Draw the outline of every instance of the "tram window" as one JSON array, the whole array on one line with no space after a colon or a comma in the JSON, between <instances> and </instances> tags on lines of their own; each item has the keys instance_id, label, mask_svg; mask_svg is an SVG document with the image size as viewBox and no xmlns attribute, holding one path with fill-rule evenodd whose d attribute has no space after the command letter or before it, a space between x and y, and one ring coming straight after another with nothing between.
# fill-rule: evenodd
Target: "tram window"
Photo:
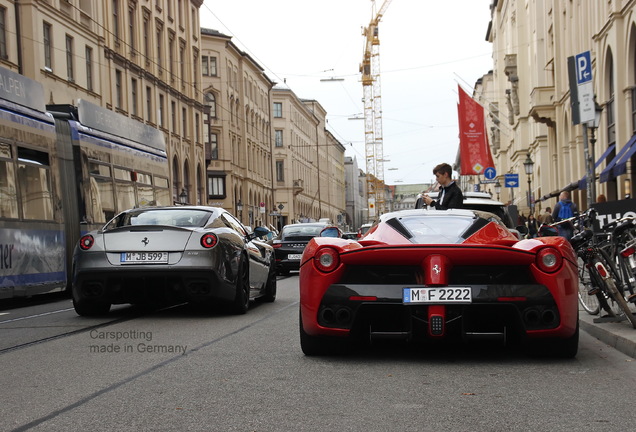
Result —
<instances>
[{"instance_id":1,"label":"tram window","mask_svg":"<svg viewBox=\"0 0 636 432\"><path fill-rule=\"evenodd\" d=\"M133 177L131 171L119 168L114 168L114 177L116 180L120 180L131 181Z\"/></svg>"},{"instance_id":2,"label":"tram window","mask_svg":"<svg viewBox=\"0 0 636 432\"><path fill-rule=\"evenodd\" d=\"M90 201L87 206L90 213L90 219L95 223L104 223L112 218L115 212L115 207L113 193L113 184L111 178L107 179L91 176L90 179Z\"/></svg>"},{"instance_id":3,"label":"tram window","mask_svg":"<svg viewBox=\"0 0 636 432\"><path fill-rule=\"evenodd\" d=\"M170 191L168 188L158 188L155 190L155 194L156 204L159 205L170 205L172 202Z\"/></svg>"},{"instance_id":4,"label":"tram window","mask_svg":"<svg viewBox=\"0 0 636 432\"><path fill-rule=\"evenodd\" d=\"M111 170L109 166L90 161L89 164L89 171L91 175L102 176L107 177L111 177Z\"/></svg>"},{"instance_id":5,"label":"tram window","mask_svg":"<svg viewBox=\"0 0 636 432\"><path fill-rule=\"evenodd\" d=\"M0 143L0 158L4 158L11 159L12 157L12 152L11 145L4 143Z\"/></svg>"},{"instance_id":6,"label":"tram window","mask_svg":"<svg viewBox=\"0 0 636 432\"><path fill-rule=\"evenodd\" d=\"M145 184L146 185L150 185L152 184L152 180L150 175L142 173L138 173L137 171L136 175L136 179L137 183Z\"/></svg>"},{"instance_id":7,"label":"tram window","mask_svg":"<svg viewBox=\"0 0 636 432\"><path fill-rule=\"evenodd\" d=\"M48 167L36 166L19 162L18 167L18 177L23 215L24 219L37 220L53 220L53 213L52 198L50 188L50 180Z\"/></svg>"},{"instance_id":8,"label":"tram window","mask_svg":"<svg viewBox=\"0 0 636 432\"><path fill-rule=\"evenodd\" d=\"M0 160L0 217L7 218L18 218L18 211L16 190L15 183L15 175L14 166L12 162ZM1 144L0 148L4 146Z\"/></svg>"},{"instance_id":9,"label":"tram window","mask_svg":"<svg viewBox=\"0 0 636 432\"><path fill-rule=\"evenodd\" d=\"M49 156L47 153L31 149L20 147L18 147L18 160L21 161L41 165L49 166Z\"/></svg>"},{"instance_id":10,"label":"tram window","mask_svg":"<svg viewBox=\"0 0 636 432\"><path fill-rule=\"evenodd\" d=\"M169 188L169 184L168 179L163 177L155 176L154 179L154 185L160 188Z\"/></svg>"},{"instance_id":11,"label":"tram window","mask_svg":"<svg viewBox=\"0 0 636 432\"><path fill-rule=\"evenodd\" d=\"M128 183L116 182L116 191L117 207L118 211L123 211L135 207L135 200L134 189L132 183Z\"/></svg>"},{"instance_id":12,"label":"tram window","mask_svg":"<svg viewBox=\"0 0 636 432\"><path fill-rule=\"evenodd\" d=\"M138 185L137 188L138 206L151 206L156 204L153 191L152 186Z\"/></svg>"}]
</instances>

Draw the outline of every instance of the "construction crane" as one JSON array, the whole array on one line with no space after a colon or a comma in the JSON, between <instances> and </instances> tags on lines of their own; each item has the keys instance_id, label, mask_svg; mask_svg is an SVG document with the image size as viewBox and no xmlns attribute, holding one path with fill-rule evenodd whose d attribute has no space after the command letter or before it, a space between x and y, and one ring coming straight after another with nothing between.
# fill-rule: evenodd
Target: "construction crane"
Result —
<instances>
[{"instance_id":1,"label":"construction crane","mask_svg":"<svg viewBox=\"0 0 636 432\"><path fill-rule=\"evenodd\" d=\"M372 0L372 18L368 27L364 28L362 33L366 40L362 62L359 69L362 75L365 129L365 147L368 205L368 216L370 220L385 212L384 185L384 171L381 98L380 84L379 33L378 25L392 0L385 0L379 10L375 11L375 0Z\"/></svg>"}]
</instances>

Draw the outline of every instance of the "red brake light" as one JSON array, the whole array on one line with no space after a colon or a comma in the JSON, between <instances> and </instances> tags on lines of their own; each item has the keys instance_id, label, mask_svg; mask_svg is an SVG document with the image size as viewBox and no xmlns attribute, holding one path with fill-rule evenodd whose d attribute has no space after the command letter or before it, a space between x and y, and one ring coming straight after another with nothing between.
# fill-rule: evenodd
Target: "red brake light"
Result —
<instances>
[{"instance_id":1,"label":"red brake light","mask_svg":"<svg viewBox=\"0 0 636 432\"><path fill-rule=\"evenodd\" d=\"M90 249L94 244L94 237L91 235L85 235L81 237L79 241L79 245L80 249L85 250L85 251Z\"/></svg>"},{"instance_id":2,"label":"red brake light","mask_svg":"<svg viewBox=\"0 0 636 432\"><path fill-rule=\"evenodd\" d=\"M202 246L207 249L209 249L213 247L217 244L218 240L217 236L213 233L209 233L202 236L200 241Z\"/></svg>"},{"instance_id":3,"label":"red brake light","mask_svg":"<svg viewBox=\"0 0 636 432\"><path fill-rule=\"evenodd\" d=\"M622 257L626 258L632 255L636 252L636 246L631 246L627 247L620 252Z\"/></svg>"},{"instance_id":4,"label":"red brake light","mask_svg":"<svg viewBox=\"0 0 636 432\"><path fill-rule=\"evenodd\" d=\"M339 255L337 251L332 248L326 247L318 250L314 257L315 266L319 271L326 272L330 272L335 270L339 266L340 262Z\"/></svg>"},{"instance_id":5,"label":"red brake light","mask_svg":"<svg viewBox=\"0 0 636 432\"><path fill-rule=\"evenodd\" d=\"M563 259L561 255L558 250L552 247L547 247L540 250L537 255L536 260L536 264L539 269L545 272L550 273L555 272L561 267Z\"/></svg>"}]
</instances>

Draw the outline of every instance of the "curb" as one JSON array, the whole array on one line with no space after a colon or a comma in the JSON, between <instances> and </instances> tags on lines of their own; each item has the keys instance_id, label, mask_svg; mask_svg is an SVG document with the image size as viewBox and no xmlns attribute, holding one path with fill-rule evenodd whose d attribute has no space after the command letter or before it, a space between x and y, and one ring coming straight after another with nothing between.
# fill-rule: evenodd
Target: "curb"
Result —
<instances>
[{"instance_id":1,"label":"curb","mask_svg":"<svg viewBox=\"0 0 636 432\"><path fill-rule=\"evenodd\" d=\"M584 320L579 320L580 329L610 346L630 357L636 358L636 341L632 339L624 337L619 334L610 331L600 325L588 322ZM636 330L630 327L625 330L634 332L635 337L636 335Z\"/></svg>"}]
</instances>

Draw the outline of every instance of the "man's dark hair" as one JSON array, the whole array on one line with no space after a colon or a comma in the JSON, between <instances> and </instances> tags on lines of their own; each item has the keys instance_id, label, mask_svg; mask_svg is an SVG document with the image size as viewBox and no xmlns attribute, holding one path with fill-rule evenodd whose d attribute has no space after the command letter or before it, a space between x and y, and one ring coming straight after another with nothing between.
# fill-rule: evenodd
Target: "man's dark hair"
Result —
<instances>
[{"instance_id":1,"label":"man's dark hair","mask_svg":"<svg viewBox=\"0 0 636 432\"><path fill-rule=\"evenodd\" d=\"M447 163L441 163L434 167L433 172L433 174L441 173L439 174L447 173L451 178L452 174L452 167Z\"/></svg>"}]
</instances>

